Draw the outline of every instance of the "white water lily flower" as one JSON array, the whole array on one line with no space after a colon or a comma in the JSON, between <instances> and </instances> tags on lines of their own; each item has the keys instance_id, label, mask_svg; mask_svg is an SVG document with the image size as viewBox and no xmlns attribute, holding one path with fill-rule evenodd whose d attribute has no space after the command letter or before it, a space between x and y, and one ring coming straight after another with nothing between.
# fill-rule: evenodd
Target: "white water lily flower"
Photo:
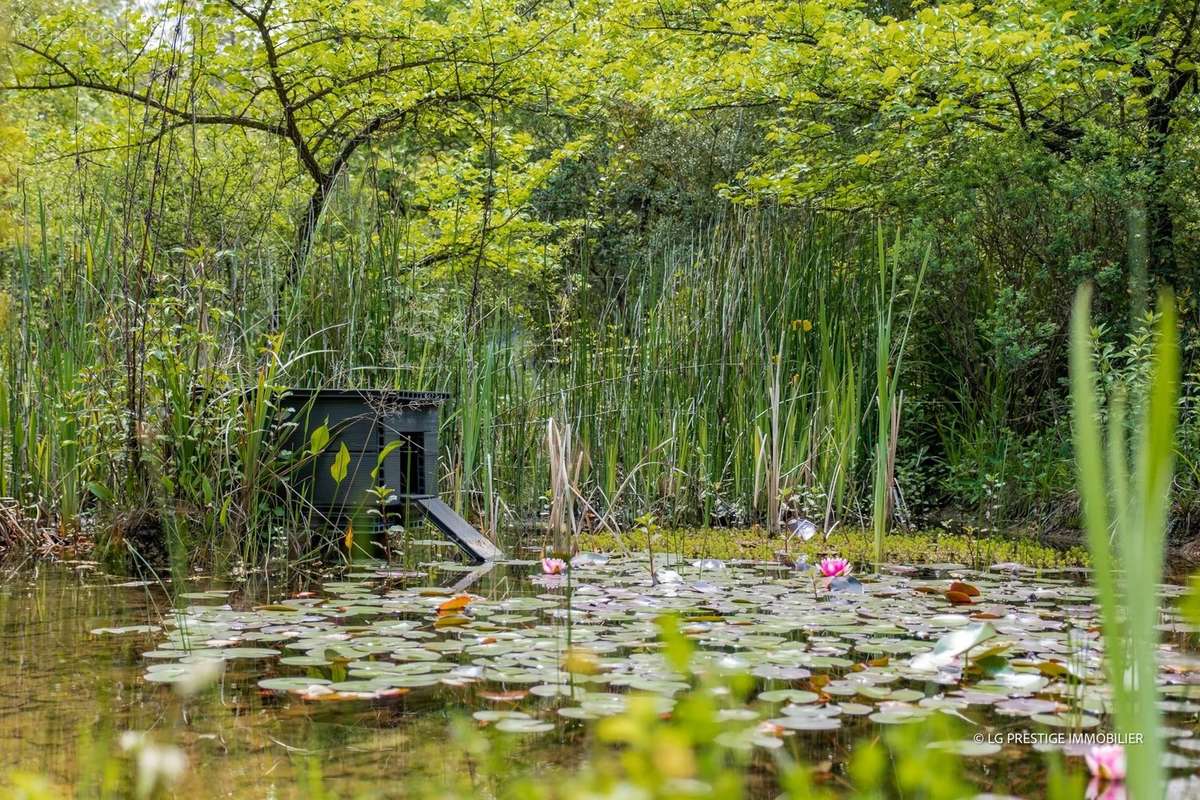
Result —
<instances>
[{"instance_id":1,"label":"white water lily flower","mask_svg":"<svg viewBox=\"0 0 1200 800\"><path fill-rule=\"evenodd\" d=\"M180 748L154 744L144 733L136 731L124 731L119 740L121 750L135 754L136 774L135 794L139 798L149 798L158 788L167 789L178 781L187 769L188 764L186 755Z\"/></svg>"},{"instance_id":2,"label":"white water lily flower","mask_svg":"<svg viewBox=\"0 0 1200 800\"><path fill-rule=\"evenodd\" d=\"M148 743L143 745L137 756L137 773L136 792L138 797L143 798L150 797L157 787L169 787L178 781L187 769L187 758L183 751L171 746L161 746Z\"/></svg>"}]
</instances>

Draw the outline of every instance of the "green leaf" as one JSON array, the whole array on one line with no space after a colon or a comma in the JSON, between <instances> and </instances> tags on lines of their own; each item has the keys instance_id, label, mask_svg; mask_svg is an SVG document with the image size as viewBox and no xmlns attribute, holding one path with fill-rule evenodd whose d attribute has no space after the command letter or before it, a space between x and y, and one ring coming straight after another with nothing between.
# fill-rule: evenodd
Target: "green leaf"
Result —
<instances>
[{"instance_id":1,"label":"green leaf","mask_svg":"<svg viewBox=\"0 0 1200 800\"><path fill-rule=\"evenodd\" d=\"M372 479L377 479L380 470L386 458L399 447L407 441L403 439L398 439L390 442L381 450L377 458L375 466L371 473Z\"/></svg>"},{"instance_id":2,"label":"green leaf","mask_svg":"<svg viewBox=\"0 0 1200 800\"><path fill-rule=\"evenodd\" d=\"M1180 604L1180 610L1187 622L1193 625L1200 625L1200 574L1191 576L1188 593Z\"/></svg>"},{"instance_id":3,"label":"green leaf","mask_svg":"<svg viewBox=\"0 0 1200 800\"><path fill-rule=\"evenodd\" d=\"M324 450L329 443L330 437L328 426L326 423L313 430L310 437L310 446L309 451L310 455L316 456Z\"/></svg>"},{"instance_id":4,"label":"green leaf","mask_svg":"<svg viewBox=\"0 0 1200 800\"><path fill-rule=\"evenodd\" d=\"M350 458L350 454L344 442L342 442L330 468L330 473L336 483L339 485L345 480L347 474Z\"/></svg>"},{"instance_id":5,"label":"green leaf","mask_svg":"<svg viewBox=\"0 0 1200 800\"><path fill-rule=\"evenodd\" d=\"M88 490L98 499L103 502L111 502L114 496L111 490L107 487L95 481L91 481L87 483Z\"/></svg>"}]
</instances>

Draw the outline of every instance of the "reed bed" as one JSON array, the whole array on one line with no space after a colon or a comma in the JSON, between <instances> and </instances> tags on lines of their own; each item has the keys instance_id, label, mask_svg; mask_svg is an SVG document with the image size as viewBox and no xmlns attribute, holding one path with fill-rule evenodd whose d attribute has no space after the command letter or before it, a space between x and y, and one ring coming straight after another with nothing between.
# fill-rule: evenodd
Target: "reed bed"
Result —
<instances>
[{"instance_id":1,"label":"reed bed","mask_svg":"<svg viewBox=\"0 0 1200 800\"><path fill-rule=\"evenodd\" d=\"M0 393L0 495L13 497L40 522L64 533L86 523L117 547L133 510L161 521L166 544L258 562L291 519L279 509L278 445L268 433L273 397L286 385L399 387L448 391L455 397L445 416L444 476L455 505L494 528L551 513L551 502L571 504L576 525L616 528L649 511L663 524L732 525L762 522L771 527L803 515L827 527L869 515L870 463L876 424L874 342L881 303L873 236L861 241L831 226L750 211L728 211L689 241L658 247L617 291L600 293L564 278L562 307L536 317L493 302L464 326L467 298L455 276L411 268L401 232L333 215L327 245L315 251L294 289L272 306L272 288L283 268L268 258L203 250L172 251L134 275L116 250L115 220L30 231L4 295L3 372ZM571 453L571 463L552 473L553 453ZM558 448L546 447L549 420L554 420ZM913 276L906 274L891 285L899 293Z\"/></svg>"}]
</instances>

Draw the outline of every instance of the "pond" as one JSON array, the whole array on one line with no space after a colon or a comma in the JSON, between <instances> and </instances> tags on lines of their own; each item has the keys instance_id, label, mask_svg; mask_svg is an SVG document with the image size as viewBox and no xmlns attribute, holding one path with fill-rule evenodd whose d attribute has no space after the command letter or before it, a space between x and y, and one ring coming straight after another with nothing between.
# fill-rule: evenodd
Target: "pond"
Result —
<instances>
[{"instance_id":1,"label":"pond","mask_svg":"<svg viewBox=\"0 0 1200 800\"><path fill-rule=\"evenodd\" d=\"M887 727L945 714L960 721L967 735L940 746L963 755L966 773L982 792L1038 797L1045 774L1044 750L1058 748L1055 735L1103 735L1107 724L1094 593L1074 570L1036 572L1011 563L974 571L958 565L894 566L877 576L828 580L779 563L687 561L659 555L652 582L646 557L578 557L567 575L545 575L535 559L476 569L447 560L406 567L359 564L311 585L234 585L197 576L173 595L162 584L109 576L91 563L30 566L8 573L0 593L0 655L7 681L0 693L0 764L46 777L59 788L98 786L124 731L140 731L188 756L176 797L308 797L318 780L331 797L397 796L407 780L431 784L470 780L465 760L448 756L451 723L458 719L505 740L525 769L573 768L589 751L588 721L621 712L632 693L649 693L665 714L694 678L669 668L658 643L656 619L672 611L696 647L691 666L699 676L751 674L755 687L745 706L730 701L724 744L753 751L760 795L771 797L771 762L776 750L827 766L827 787L845 786L844 764L852 744ZM1161 680L1171 766L1180 777L1200 767L1200 664L1194 632L1165 610Z\"/></svg>"}]
</instances>

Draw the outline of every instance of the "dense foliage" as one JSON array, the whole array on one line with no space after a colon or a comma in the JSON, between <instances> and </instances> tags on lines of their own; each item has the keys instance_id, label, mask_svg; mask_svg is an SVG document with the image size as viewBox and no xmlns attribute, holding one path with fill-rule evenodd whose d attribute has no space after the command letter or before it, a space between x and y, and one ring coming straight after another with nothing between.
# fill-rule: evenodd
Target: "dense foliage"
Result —
<instances>
[{"instance_id":1,"label":"dense foliage","mask_svg":"<svg viewBox=\"0 0 1200 800\"><path fill-rule=\"evenodd\" d=\"M1069 464L1065 340L1071 293L1082 280L1096 282L1100 379L1140 386L1150 345L1146 298L1158 283L1178 290L1185 360L1177 530L1194 528L1200 479L1197 277L1200 254L1198 8L1194 2L1003 0L991 4L753 0L417 3L280 0L133 3L15 2L0 66L0 316L4 323L0 412L0 494L69 532L93 512L127 530L150 518L214 547L264 529L271 449L246 388L321 383L450 389L457 397L444 461L457 502L487 522L539 512L548 485L547 418L568 430L572 480L591 511L627 521L648 509L673 522L774 524L791 513L857 525L881 503L907 523L944 519L980 529L1033 521L1043 530L1077 524ZM903 345L906 363L880 422L877 398Z\"/></svg>"}]
</instances>

